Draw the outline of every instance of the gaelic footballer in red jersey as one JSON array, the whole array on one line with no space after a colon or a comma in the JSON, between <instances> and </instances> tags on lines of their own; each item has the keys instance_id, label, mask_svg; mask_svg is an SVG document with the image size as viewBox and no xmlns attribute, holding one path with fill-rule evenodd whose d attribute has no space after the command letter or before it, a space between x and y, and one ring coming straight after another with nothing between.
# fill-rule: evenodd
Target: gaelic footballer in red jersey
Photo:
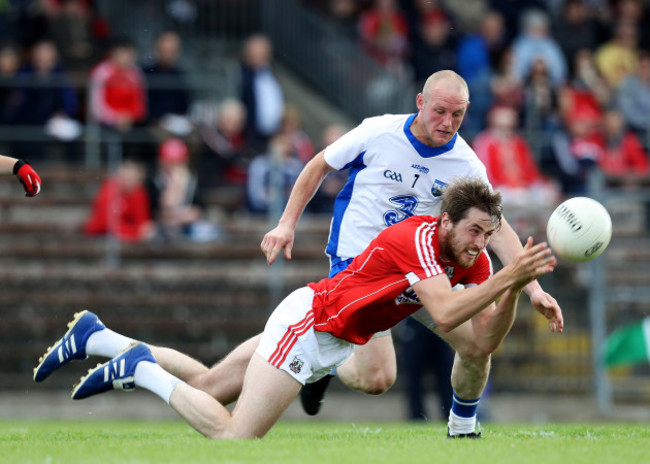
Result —
<instances>
[{"instance_id":1,"label":"gaelic footballer in red jersey","mask_svg":"<svg viewBox=\"0 0 650 464\"><path fill-rule=\"evenodd\" d=\"M264 436L298 394L304 384L317 381L334 368L350 361L355 343L365 343L374 331L390 327L423 305L437 325L435 331L456 349L464 343L489 354L500 345L512 325L519 296L524 286L541 275L552 272L557 262L545 242L533 246L532 237L509 264L493 275L485 249L490 237L501 224L501 197L482 181L460 180L447 189L440 218L425 216L414 217L386 229L355 259L347 270L335 276L296 290L279 305L268 320L259 345L244 374L243 388L236 407L232 413L213 397L178 378L183 372L175 362L183 355L172 350L137 343L130 345L131 339L107 330L95 315L86 311L76 317L65 336L48 351L35 371L42 379L69 360L59 350L81 325L75 347L82 355L114 355L113 359L91 370L73 390L72 399L80 399L113 389L146 388L162 398L199 432L213 439L251 438ZM467 284L464 290L451 291L454 282ZM404 304L403 294L410 289L409 301ZM115 337L122 337L125 346L120 346ZM229 356L236 355L237 348Z\"/></svg>"}]
</instances>

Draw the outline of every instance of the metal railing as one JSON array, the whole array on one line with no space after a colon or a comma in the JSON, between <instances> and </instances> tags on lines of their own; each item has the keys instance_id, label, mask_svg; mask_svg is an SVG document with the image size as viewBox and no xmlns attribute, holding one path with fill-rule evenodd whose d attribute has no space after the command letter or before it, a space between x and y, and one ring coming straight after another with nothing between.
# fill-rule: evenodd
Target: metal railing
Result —
<instances>
[{"instance_id":1,"label":"metal railing","mask_svg":"<svg viewBox=\"0 0 650 464\"><path fill-rule=\"evenodd\" d=\"M197 7L197 15L194 20L179 24L163 13L157 16L135 11L142 7L122 2L106 2L105 10L109 21L117 27L116 32L131 36L143 50L150 50L156 31L172 26L183 34L187 42L185 49L190 59L204 54L206 59L195 61L198 66L208 66L210 60L218 60L220 54L235 54L243 39L250 34L261 32L269 36L274 46L274 59L285 65L294 73L312 86L329 101L357 120L377 114L410 112L414 110L414 88L411 80L393 75L364 53L355 41L342 32L336 24L330 23L294 0L239 0L231 1L201 2Z\"/></svg>"},{"instance_id":2,"label":"metal railing","mask_svg":"<svg viewBox=\"0 0 650 464\"><path fill-rule=\"evenodd\" d=\"M650 281L643 285L628 284L623 286L607 283L611 272L609 268L611 260L606 252L602 257L589 263L589 309L592 350L593 388L599 410L605 416L612 412L615 399L623 396L618 387L605 366L603 351L608 334L619 324L634 320L635 315L625 314L625 306L650 303ZM649 214L648 205L650 205L650 185L647 181L640 187L634 190L611 187L611 180L597 171L590 177L589 196L605 205L613 216L616 212L616 203L624 202L628 205L639 204L642 216ZM628 377L627 394L632 390L650 392L650 375L646 373L633 373ZM649 217L637 218L638 225L632 228L632 234L642 241L646 246L650 244L650 234L646 227ZM617 229L622 228L613 217L615 236L611 239L615 242Z\"/></svg>"}]
</instances>

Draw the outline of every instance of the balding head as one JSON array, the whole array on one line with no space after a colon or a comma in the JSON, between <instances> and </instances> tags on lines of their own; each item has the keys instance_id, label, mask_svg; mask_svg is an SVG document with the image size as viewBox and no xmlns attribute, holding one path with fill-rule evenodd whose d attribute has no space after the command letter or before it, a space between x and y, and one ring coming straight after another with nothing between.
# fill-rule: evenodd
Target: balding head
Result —
<instances>
[{"instance_id":1,"label":"balding head","mask_svg":"<svg viewBox=\"0 0 650 464\"><path fill-rule=\"evenodd\" d=\"M463 78L455 72L450 70L442 70L431 75L426 81L423 88L422 93L427 102L432 94L441 92L452 95L458 95L462 99L469 103L469 90L467 84Z\"/></svg>"}]
</instances>

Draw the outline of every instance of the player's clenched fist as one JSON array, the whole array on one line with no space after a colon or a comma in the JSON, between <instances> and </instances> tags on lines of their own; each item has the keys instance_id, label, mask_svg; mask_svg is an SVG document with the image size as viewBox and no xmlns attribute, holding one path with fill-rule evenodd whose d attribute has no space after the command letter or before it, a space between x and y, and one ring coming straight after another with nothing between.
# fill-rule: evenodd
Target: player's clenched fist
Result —
<instances>
[{"instance_id":1,"label":"player's clenched fist","mask_svg":"<svg viewBox=\"0 0 650 464\"><path fill-rule=\"evenodd\" d=\"M41 185L41 181L40 177L27 161L23 160L18 160L13 167L13 174L15 174L25 189L27 197L33 197L40 192Z\"/></svg>"}]
</instances>

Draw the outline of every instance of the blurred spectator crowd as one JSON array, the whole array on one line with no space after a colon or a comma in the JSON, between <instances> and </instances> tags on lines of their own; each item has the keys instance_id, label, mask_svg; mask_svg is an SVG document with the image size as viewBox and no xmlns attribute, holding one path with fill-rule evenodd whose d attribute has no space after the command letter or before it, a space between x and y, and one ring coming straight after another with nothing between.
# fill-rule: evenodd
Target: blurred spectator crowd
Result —
<instances>
[{"instance_id":1,"label":"blurred spectator crowd","mask_svg":"<svg viewBox=\"0 0 650 464\"><path fill-rule=\"evenodd\" d=\"M560 196L584 194L589 172L597 168L608 175L626 177L626 186L647 177L650 118L647 106L650 87L650 2L638 0L470 0L461 2L450 0L304 0L306 4L334 23L389 71L413 80L419 89L429 75L441 69L454 69L469 83L471 105L460 132L474 145L496 188L508 190L507 196L524 203L535 199L555 202Z\"/></svg>"},{"instance_id":2,"label":"blurred spectator crowd","mask_svg":"<svg viewBox=\"0 0 650 464\"><path fill-rule=\"evenodd\" d=\"M85 159L79 140L87 123L93 122L103 134L120 141L124 160L99 191L85 229L90 236L113 233L125 240L212 240L219 232L206 218L204 191L228 185L243 191L241 208L253 214L268 212L273 183L287 196L302 167L318 152L350 128L336 125L323 128L318 141L303 131L300 110L286 100L284 90L274 71L273 44L268 37L257 33L243 40L239 56L238 93L220 101L196 101L181 59L185 35L182 28L160 30L150 50L139 50L134 39L116 34L93 0L27 0L0 3L0 150L39 162L60 161L81 165ZM340 29L340 33L395 75L421 86L430 73L452 68L468 81L471 104L461 130L487 168L489 177L508 203L519 205L553 205L566 196L585 194L590 173L595 170L625 179L624 185L631 188L648 177L648 148L650 142L650 1L636 0L303 0L299 2ZM310 205L312 213L331 212L333 201L345 179L332 174ZM185 19L196 1L184 0L167 9ZM121 204L118 222L107 220L106 208ZM41 128L39 136L24 136L24 127ZM109 146L101 146L102 157L105 162Z\"/></svg>"}]
</instances>

